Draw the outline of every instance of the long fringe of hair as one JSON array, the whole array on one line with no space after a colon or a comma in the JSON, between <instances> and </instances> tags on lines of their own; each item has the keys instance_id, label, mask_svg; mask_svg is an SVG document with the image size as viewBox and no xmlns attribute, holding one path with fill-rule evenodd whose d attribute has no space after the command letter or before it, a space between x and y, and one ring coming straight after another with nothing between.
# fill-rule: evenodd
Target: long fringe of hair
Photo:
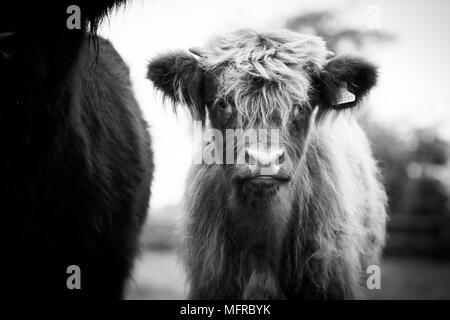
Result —
<instances>
[{"instance_id":1,"label":"long fringe of hair","mask_svg":"<svg viewBox=\"0 0 450 320\"><path fill-rule=\"evenodd\" d=\"M233 103L237 110L248 122L249 128L257 122L267 123L277 112L283 120L287 117L293 105L307 103L310 86L309 74L313 70L320 70L324 64L328 53L324 41L318 37L302 35L285 30L281 30L264 33L258 33L252 30L240 30L212 39L202 50L202 57L199 62L203 69L219 76L221 90L218 94L218 98Z\"/></svg>"}]
</instances>

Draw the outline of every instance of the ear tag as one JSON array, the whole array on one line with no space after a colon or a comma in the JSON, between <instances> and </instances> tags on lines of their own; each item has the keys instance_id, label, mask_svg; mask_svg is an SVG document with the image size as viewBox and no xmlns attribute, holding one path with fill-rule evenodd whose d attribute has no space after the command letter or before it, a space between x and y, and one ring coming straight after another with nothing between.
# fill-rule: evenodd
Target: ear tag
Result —
<instances>
[{"instance_id":1,"label":"ear tag","mask_svg":"<svg viewBox=\"0 0 450 320\"><path fill-rule=\"evenodd\" d=\"M339 90L339 92L336 101L332 104L334 105L338 105L350 103L355 101L356 100L356 96L347 89L347 83L344 83L342 87Z\"/></svg>"}]
</instances>

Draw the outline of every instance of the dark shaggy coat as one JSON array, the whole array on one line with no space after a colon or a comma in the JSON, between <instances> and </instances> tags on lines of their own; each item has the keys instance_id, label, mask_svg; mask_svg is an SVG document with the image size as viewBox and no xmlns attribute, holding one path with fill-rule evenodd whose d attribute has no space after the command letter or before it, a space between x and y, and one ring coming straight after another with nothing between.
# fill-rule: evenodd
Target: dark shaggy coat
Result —
<instances>
[{"instance_id":1,"label":"dark shaggy coat","mask_svg":"<svg viewBox=\"0 0 450 320\"><path fill-rule=\"evenodd\" d=\"M147 212L153 168L151 146L146 124L132 92L128 68L110 42L94 36L98 21L114 6L124 1L23 1L18 4L5 4L0 13L0 127L1 150L0 165L0 208L2 219L2 287L10 296L27 295L34 297L80 296L85 297L122 297L125 282L130 272L137 250L138 236ZM66 25L66 8L72 4L78 4L81 9L83 24L81 30L67 30ZM69 265L78 265L81 270L81 290L69 290L65 283L69 276L66 272ZM89 23L91 33L86 32Z\"/></svg>"}]
</instances>

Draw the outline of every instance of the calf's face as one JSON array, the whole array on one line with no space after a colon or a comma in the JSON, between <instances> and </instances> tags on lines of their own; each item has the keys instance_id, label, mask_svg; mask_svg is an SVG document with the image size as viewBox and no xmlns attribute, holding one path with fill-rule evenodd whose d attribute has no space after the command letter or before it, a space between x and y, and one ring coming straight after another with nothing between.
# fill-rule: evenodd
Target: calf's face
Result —
<instances>
[{"instance_id":1,"label":"calf's face","mask_svg":"<svg viewBox=\"0 0 450 320\"><path fill-rule=\"evenodd\" d=\"M370 63L352 57L330 58L331 53L327 51L324 43L320 38L305 36L285 31L261 34L246 29L213 39L206 47L191 49L192 54L177 52L162 55L149 62L148 77L163 94L175 104L185 104L194 117L204 123L209 119L208 127L220 132L223 139L214 139L224 171L242 200L246 194L262 194L267 197L288 188L302 165L302 160L310 142L310 137L322 118L327 114L354 107L376 82L376 70Z\"/></svg>"}]
</instances>

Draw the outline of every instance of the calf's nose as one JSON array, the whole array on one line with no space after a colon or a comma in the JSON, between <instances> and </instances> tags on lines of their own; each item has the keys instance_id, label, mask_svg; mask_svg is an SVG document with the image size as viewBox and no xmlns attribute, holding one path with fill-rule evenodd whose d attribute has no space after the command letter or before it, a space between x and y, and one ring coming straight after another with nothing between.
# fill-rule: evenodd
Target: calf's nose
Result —
<instances>
[{"instance_id":1,"label":"calf's nose","mask_svg":"<svg viewBox=\"0 0 450 320\"><path fill-rule=\"evenodd\" d=\"M270 150L266 150L261 148L247 148L246 151L246 158L250 167L255 170L259 170L261 175L269 175L278 173L280 166L284 160L284 156L285 150L278 148L271 148Z\"/></svg>"}]
</instances>

